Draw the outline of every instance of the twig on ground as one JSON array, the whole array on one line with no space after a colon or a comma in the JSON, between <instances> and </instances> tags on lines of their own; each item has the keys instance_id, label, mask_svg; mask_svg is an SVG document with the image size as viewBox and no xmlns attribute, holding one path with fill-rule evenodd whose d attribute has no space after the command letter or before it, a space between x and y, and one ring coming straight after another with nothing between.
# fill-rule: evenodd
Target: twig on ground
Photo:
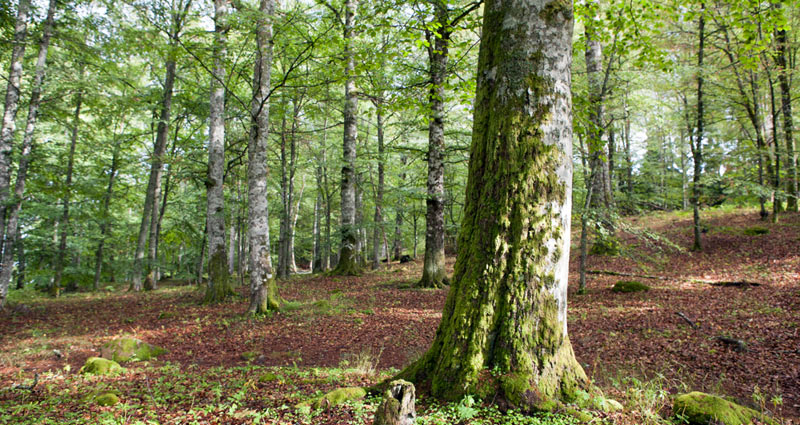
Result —
<instances>
[{"instance_id":1,"label":"twig on ground","mask_svg":"<svg viewBox=\"0 0 800 425\"><path fill-rule=\"evenodd\" d=\"M689 324L692 328L697 329L699 328L699 326L686 316L684 313L680 312L676 312L676 314Z\"/></svg>"}]
</instances>

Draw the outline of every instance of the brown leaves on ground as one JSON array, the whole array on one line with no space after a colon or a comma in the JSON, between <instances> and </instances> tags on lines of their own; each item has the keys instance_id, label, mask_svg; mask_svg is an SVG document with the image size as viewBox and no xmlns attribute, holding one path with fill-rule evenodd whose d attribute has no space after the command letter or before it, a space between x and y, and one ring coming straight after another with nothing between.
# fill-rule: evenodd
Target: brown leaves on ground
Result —
<instances>
[{"instance_id":1,"label":"brown leaves on ground","mask_svg":"<svg viewBox=\"0 0 800 425\"><path fill-rule=\"evenodd\" d=\"M661 375L672 393L687 389L723 393L751 404L754 391L765 395L768 408L770 396L782 396L783 405L777 412L786 417L800 417L800 215L783 215L779 224L762 223L755 212L716 214L707 219L703 253L674 250L662 243L644 243L642 238L621 232L625 254L618 257L590 257L588 268L663 276L668 280L644 280L653 289L644 293L618 294L609 289L620 277L589 275L588 295L570 294L569 332L577 356L594 380L613 394L622 395L610 388L614 381L626 377L649 379ZM62 370L67 363L74 374L88 357L96 355L102 343L126 333L170 350L153 364L171 363L197 371L240 365L323 367L377 361L378 369L401 368L422 354L434 338L447 290L417 290L408 288L420 275L420 263L391 264L361 277L297 276L280 284L281 296L290 302L285 310L262 319L243 318L247 305L243 300L212 306L199 306L203 291L168 283L154 293L118 293L36 300L24 313L0 316L0 380L3 388L37 371ZM629 219L630 227L654 230L681 247L691 246L691 218L663 215ZM256 384L249 402L257 410L259 401L277 397L276 384ZM721 287L689 282L693 279L759 282L761 286ZM748 350L741 352L717 340L717 336L729 336L746 342ZM755 226L767 227L769 234L747 236L742 229ZM305 389L309 395L335 385L311 383ZM577 258L573 249L572 283L577 281ZM695 329L675 313L682 312L699 326ZM367 384L369 379L356 378L349 384ZM148 385L143 376L136 385Z\"/></svg>"}]
</instances>

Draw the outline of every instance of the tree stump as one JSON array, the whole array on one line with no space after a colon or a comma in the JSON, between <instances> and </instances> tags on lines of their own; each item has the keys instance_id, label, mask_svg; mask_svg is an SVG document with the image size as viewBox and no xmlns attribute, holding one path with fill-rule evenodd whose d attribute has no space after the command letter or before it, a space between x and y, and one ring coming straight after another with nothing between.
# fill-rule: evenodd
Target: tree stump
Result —
<instances>
[{"instance_id":1,"label":"tree stump","mask_svg":"<svg viewBox=\"0 0 800 425\"><path fill-rule=\"evenodd\" d=\"M375 418L373 425L413 425L416 417L415 408L415 388L412 383L402 380L395 380L390 383L388 388L384 393L384 399L376 411Z\"/></svg>"}]
</instances>

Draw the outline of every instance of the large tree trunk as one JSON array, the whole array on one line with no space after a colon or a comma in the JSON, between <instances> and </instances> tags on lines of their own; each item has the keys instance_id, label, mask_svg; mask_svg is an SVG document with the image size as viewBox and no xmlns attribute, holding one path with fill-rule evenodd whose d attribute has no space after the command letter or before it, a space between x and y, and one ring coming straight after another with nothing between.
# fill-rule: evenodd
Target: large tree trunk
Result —
<instances>
[{"instance_id":1,"label":"large tree trunk","mask_svg":"<svg viewBox=\"0 0 800 425\"><path fill-rule=\"evenodd\" d=\"M55 297L59 296L65 263L64 265L65 260L68 256L67 251L67 237L70 230L69 219L69 210L71 194L74 165L74 156L77 142L83 96L83 91L78 91L76 98L76 105L74 110L67 169L66 174L63 198L62 197L63 208L59 238L54 276L53 282L49 290L50 295ZM71 280L69 290L76 290L75 282ZM83 76L83 69L81 64L81 70L79 74Z\"/></svg>"},{"instance_id":2,"label":"large tree trunk","mask_svg":"<svg viewBox=\"0 0 800 425\"><path fill-rule=\"evenodd\" d=\"M358 242L358 235L356 223L356 179L355 170L357 133L358 95L356 90L355 79L354 24L356 6L356 0L345 0L344 55L346 61L345 78L344 132L343 139L343 160L341 184L341 242L339 258L336 268L331 272L335 275L355 275L361 272L357 257L358 253L356 249Z\"/></svg>"},{"instance_id":3,"label":"large tree trunk","mask_svg":"<svg viewBox=\"0 0 800 425\"><path fill-rule=\"evenodd\" d=\"M792 71L787 65L787 56L788 44L787 33L785 29L777 31L776 38L778 46L778 52L776 60L778 65L778 76L781 95L781 110L783 118L783 127L786 149L786 171L788 176L785 189L788 195L787 206L787 211L798 211L798 197L800 197L800 191L798 190L797 159L794 152L793 131L793 123L791 103L791 98L790 79L788 74Z\"/></svg>"},{"instance_id":4,"label":"large tree trunk","mask_svg":"<svg viewBox=\"0 0 800 425\"><path fill-rule=\"evenodd\" d=\"M573 400L577 389L587 385L586 376L574 356L567 334L567 293L572 177L572 135L570 77L573 10L570 2L538 0L488 0L485 4L466 201L453 282L432 347L423 357L399 374L423 388L430 388L432 396L458 401L466 394L475 394L486 400L494 399L509 407L526 412L555 409L561 400Z\"/></svg>"},{"instance_id":5,"label":"large tree trunk","mask_svg":"<svg viewBox=\"0 0 800 425\"><path fill-rule=\"evenodd\" d=\"M698 23L699 44L698 53L697 98L697 122L694 135L692 137L692 129L689 127L690 142L693 159L693 176L691 197L691 201L693 209L693 231L694 237L692 251L702 251L701 231L699 210L700 208L700 181L702 170L703 155L702 146L704 135L704 116L703 87L704 77L703 70L705 35L705 4L701 2ZM685 100L684 107L688 113L688 105Z\"/></svg>"},{"instance_id":6,"label":"large tree trunk","mask_svg":"<svg viewBox=\"0 0 800 425\"><path fill-rule=\"evenodd\" d=\"M209 278L204 299L205 303L222 302L229 296L234 294L228 271L225 241L224 189L223 184L225 161L224 146L225 142L224 101L225 89L223 85L226 75L224 59L226 55L227 19L227 10L229 5L227 0L214 0L215 17L214 66L212 73L209 118L209 152L207 182L207 202Z\"/></svg>"},{"instance_id":7,"label":"large tree trunk","mask_svg":"<svg viewBox=\"0 0 800 425\"><path fill-rule=\"evenodd\" d=\"M280 302L273 273L270 254L267 186L268 185L266 156L269 132L269 97L272 59L272 21L274 6L273 0L260 0L256 32L257 51L254 72L254 91L251 107L251 126L248 150L248 225L250 284L250 301L248 310L250 314L262 314L279 308Z\"/></svg>"},{"instance_id":8,"label":"large tree trunk","mask_svg":"<svg viewBox=\"0 0 800 425\"><path fill-rule=\"evenodd\" d=\"M14 140L15 122L21 90L20 84L23 67L24 52L26 45L28 15L30 10L30 0L20 0L18 6L7 83L2 124L0 131L0 241L4 240L6 213L8 202L11 173L11 157Z\"/></svg>"},{"instance_id":9,"label":"large tree trunk","mask_svg":"<svg viewBox=\"0 0 800 425\"><path fill-rule=\"evenodd\" d=\"M385 178L384 163L384 128L382 98L376 106L376 117L378 148L378 181L376 191L373 238L373 250L372 269L376 270L380 268L381 258L381 239L383 232L384 225L383 220L383 202Z\"/></svg>"},{"instance_id":10,"label":"large tree trunk","mask_svg":"<svg viewBox=\"0 0 800 425\"><path fill-rule=\"evenodd\" d=\"M11 280L15 253L21 240L19 232L19 214L22 205L35 128L40 104L42 88L44 80L49 43L53 31L54 15L57 4L56 0L50 0L39 48L32 91L30 99L25 131L21 150L16 182L10 212L6 226L6 241L2 251L2 267L0 271L0 310L3 309ZM24 263L20 261L20 269Z\"/></svg>"},{"instance_id":11,"label":"large tree trunk","mask_svg":"<svg viewBox=\"0 0 800 425\"><path fill-rule=\"evenodd\" d=\"M426 209L426 232L424 261L422 279L417 283L417 287L439 288L450 283L446 275L444 242L445 238L444 213L444 152L445 148L444 131L445 105L445 87L447 76L447 68L450 27L448 10L445 2L435 1L434 5L435 9L435 19L439 33L435 35L427 34L430 45L428 50L431 85L429 96L430 114L428 152L427 157L428 167Z\"/></svg>"}]
</instances>

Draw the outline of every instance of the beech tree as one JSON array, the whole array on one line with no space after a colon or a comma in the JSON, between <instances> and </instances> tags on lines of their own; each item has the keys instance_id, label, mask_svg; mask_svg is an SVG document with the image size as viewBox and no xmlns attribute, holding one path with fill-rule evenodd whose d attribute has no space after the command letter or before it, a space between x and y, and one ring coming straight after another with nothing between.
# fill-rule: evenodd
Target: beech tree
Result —
<instances>
[{"instance_id":1,"label":"beech tree","mask_svg":"<svg viewBox=\"0 0 800 425\"><path fill-rule=\"evenodd\" d=\"M229 5L227 0L214 0L215 22L213 62L210 103L209 122L208 169L206 184L207 190L208 263L208 271L209 275L204 301L208 303L221 302L234 293L231 283L225 244L225 228L223 178L225 159L224 147L225 143L225 90L224 83L226 79L225 60L228 25L227 18Z\"/></svg>"},{"instance_id":2,"label":"beech tree","mask_svg":"<svg viewBox=\"0 0 800 425\"><path fill-rule=\"evenodd\" d=\"M466 199L453 282L432 347L425 355L399 374L404 378L430 387L434 396L456 401L466 394L476 394L485 399L503 400L510 407L527 411L553 409L560 400L574 399L576 390L587 385L586 376L574 356L567 333L566 312L572 180L571 49L573 14L571 2L533 0L489 1L485 4Z\"/></svg>"},{"instance_id":3,"label":"beech tree","mask_svg":"<svg viewBox=\"0 0 800 425\"><path fill-rule=\"evenodd\" d=\"M356 5L356 0L346 0L344 7L345 20L343 26L344 34L345 82L343 153L343 159L341 183L341 243L339 260L332 274L341 275L352 275L360 273L361 268L358 259L357 245L358 231L356 224L356 175L355 170L357 133L358 97L355 81L355 65L354 32Z\"/></svg>"}]
</instances>

